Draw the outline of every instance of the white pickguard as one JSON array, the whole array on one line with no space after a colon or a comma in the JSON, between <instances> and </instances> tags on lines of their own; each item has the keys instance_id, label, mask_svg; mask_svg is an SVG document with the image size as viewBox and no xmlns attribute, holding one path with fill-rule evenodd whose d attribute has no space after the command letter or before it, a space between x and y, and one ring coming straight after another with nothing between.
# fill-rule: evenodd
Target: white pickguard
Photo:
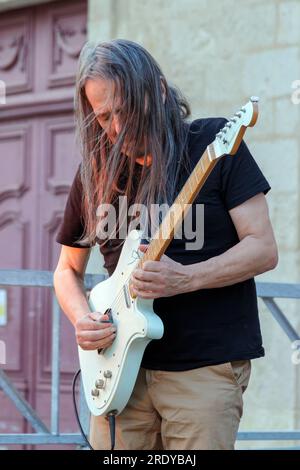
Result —
<instances>
[{"instance_id":1,"label":"white pickguard","mask_svg":"<svg viewBox=\"0 0 300 470\"><path fill-rule=\"evenodd\" d=\"M117 327L117 334L112 346L99 353L97 350L87 351L78 347L81 371L85 395L88 406L93 415L105 415L112 410L119 414L127 403L133 390L145 348L151 339L160 339L163 335L163 324L161 320L153 311L153 301L139 298L133 299L130 295L128 288L128 281L139 260L137 255L142 233L134 229L128 236L124 244L117 267L112 276L106 280L96 285L91 291L89 301L92 310L102 313L111 307L113 321ZM105 378L104 373L112 376ZM99 386L99 380L105 381Z\"/></svg>"}]
</instances>

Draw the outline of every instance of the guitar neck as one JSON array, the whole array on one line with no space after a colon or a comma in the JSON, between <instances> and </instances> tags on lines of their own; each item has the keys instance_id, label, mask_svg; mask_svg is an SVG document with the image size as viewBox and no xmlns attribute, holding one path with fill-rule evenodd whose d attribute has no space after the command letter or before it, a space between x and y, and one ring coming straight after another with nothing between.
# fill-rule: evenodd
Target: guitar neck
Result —
<instances>
[{"instance_id":1,"label":"guitar neck","mask_svg":"<svg viewBox=\"0 0 300 470\"><path fill-rule=\"evenodd\" d=\"M140 268L146 260L160 260L161 257L166 250L189 209L189 205L192 204L218 160L215 154L214 148L211 143L206 149L193 171L188 178L186 182L162 221L155 233L148 247L147 251L138 264Z\"/></svg>"},{"instance_id":2,"label":"guitar neck","mask_svg":"<svg viewBox=\"0 0 300 470\"><path fill-rule=\"evenodd\" d=\"M222 129L217 133L213 142L208 146L171 207L156 231L150 243L146 252L140 260L137 266L142 267L144 262L150 260L159 260L169 245L194 200L204 184L207 178L213 169L219 158L225 155L234 155L237 151L241 142L247 127L253 127L257 121L258 113L258 98L253 96L233 117L226 122Z\"/></svg>"}]
</instances>

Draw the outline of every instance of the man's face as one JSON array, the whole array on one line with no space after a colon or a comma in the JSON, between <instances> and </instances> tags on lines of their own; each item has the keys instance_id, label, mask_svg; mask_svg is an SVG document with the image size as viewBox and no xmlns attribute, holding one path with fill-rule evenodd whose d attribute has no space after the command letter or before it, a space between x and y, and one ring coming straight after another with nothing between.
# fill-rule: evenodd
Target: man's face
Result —
<instances>
[{"instance_id":1,"label":"man's face","mask_svg":"<svg viewBox=\"0 0 300 470\"><path fill-rule=\"evenodd\" d=\"M88 79L85 85L85 90L86 96L93 110L99 124L107 135L112 144L116 143L119 134L121 130L121 122L120 115L121 101L117 97L114 101L115 86L113 82L111 81L98 78L99 79ZM145 152L145 148L143 144L139 148L135 150L134 154L127 148L123 148L123 152L128 156L134 156L140 164L139 157L143 159ZM127 142L125 137L125 146L130 146L131 142ZM113 108L113 103L114 105L114 111Z\"/></svg>"},{"instance_id":2,"label":"man's face","mask_svg":"<svg viewBox=\"0 0 300 470\"><path fill-rule=\"evenodd\" d=\"M107 135L110 141L114 144L121 129L119 114L119 108L115 105L114 111L112 111L113 106L114 88L113 82L107 80L99 79L96 80L88 79L85 86L85 92L88 100L101 127Z\"/></svg>"}]
</instances>

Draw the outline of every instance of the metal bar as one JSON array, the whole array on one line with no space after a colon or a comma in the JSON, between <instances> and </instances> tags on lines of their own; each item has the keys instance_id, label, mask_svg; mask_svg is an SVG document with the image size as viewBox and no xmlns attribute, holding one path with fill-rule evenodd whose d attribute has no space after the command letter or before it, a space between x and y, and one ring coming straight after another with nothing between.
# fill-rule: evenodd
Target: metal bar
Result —
<instances>
[{"instance_id":1,"label":"metal bar","mask_svg":"<svg viewBox=\"0 0 300 470\"><path fill-rule=\"evenodd\" d=\"M76 444L85 445L85 442L83 438L80 434L70 434L64 433L59 435L51 434L0 434L0 444ZM236 439L242 441L259 440L300 440L300 431L250 431L246 432L239 432Z\"/></svg>"},{"instance_id":2,"label":"metal bar","mask_svg":"<svg viewBox=\"0 0 300 470\"><path fill-rule=\"evenodd\" d=\"M274 283L260 282L256 282L256 286L257 294L260 297L284 298L289 298L300 299L300 284L282 283Z\"/></svg>"},{"instance_id":3,"label":"metal bar","mask_svg":"<svg viewBox=\"0 0 300 470\"><path fill-rule=\"evenodd\" d=\"M0 388L2 388L5 394L15 405L18 410L37 432L45 433L49 433L49 430L30 405L21 395L10 380L7 375L4 371L0 369Z\"/></svg>"},{"instance_id":4,"label":"metal bar","mask_svg":"<svg viewBox=\"0 0 300 470\"><path fill-rule=\"evenodd\" d=\"M267 298L262 297L263 302L264 302L276 320L287 335L291 341L299 340L300 338L299 336L288 320L283 313L279 307L273 299Z\"/></svg>"},{"instance_id":5,"label":"metal bar","mask_svg":"<svg viewBox=\"0 0 300 470\"><path fill-rule=\"evenodd\" d=\"M51 432L55 434L59 434L59 416L60 394L60 308L54 292L53 291L52 316L52 365L51 388Z\"/></svg>"},{"instance_id":6,"label":"metal bar","mask_svg":"<svg viewBox=\"0 0 300 470\"><path fill-rule=\"evenodd\" d=\"M41 271L33 270L22 270L0 269L0 285L19 286L26 286L53 287L53 272L51 271L39 270ZM256 282L257 295L260 297L287 298L300 298L300 284L284 283L278 283ZM96 284L104 280L108 277L103 274L86 274L84 279L86 288L91 289Z\"/></svg>"},{"instance_id":7,"label":"metal bar","mask_svg":"<svg viewBox=\"0 0 300 470\"><path fill-rule=\"evenodd\" d=\"M53 287L53 271L20 270L12 270L0 269L0 285L15 286L20 286L27 287L25 286L38 287ZM101 282L107 278L104 274L100 275L96 274L86 274L84 280L86 289L90 289L97 283Z\"/></svg>"},{"instance_id":8,"label":"metal bar","mask_svg":"<svg viewBox=\"0 0 300 470\"><path fill-rule=\"evenodd\" d=\"M84 280L85 288L89 290L91 290L96 284L105 280L106 278L107 280L107 276L103 274L100 275L96 274L86 274Z\"/></svg>"},{"instance_id":9,"label":"metal bar","mask_svg":"<svg viewBox=\"0 0 300 470\"><path fill-rule=\"evenodd\" d=\"M284 450L288 451L293 450L300 450L300 447L298 446L288 446L286 447L266 447L255 449L255 451L266 451ZM239 449L242 450L248 450L246 449Z\"/></svg>"},{"instance_id":10,"label":"metal bar","mask_svg":"<svg viewBox=\"0 0 300 470\"><path fill-rule=\"evenodd\" d=\"M0 444L19 444L17 443L26 444L81 444L86 445L82 435L73 433L75 434L61 434L57 435L53 434L0 434ZM251 431L247 432L238 432L237 440L243 441L258 440L300 440L300 431Z\"/></svg>"},{"instance_id":11,"label":"metal bar","mask_svg":"<svg viewBox=\"0 0 300 470\"><path fill-rule=\"evenodd\" d=\"M300 430L289 431L284 430L280 431L244 431L238 432L237 437L238 440L300 440Z\"/></svg>"},{"instance_id":12,"label":"metal bar","mask_svg":"<svg viewBox=\"0 0 300 470\"><path fill-rule=\"evenodd\" d=\"M0 434L0 444L61 444L59 445L68 444L74 444L84 445L85 443L83 437L79 434L73 434L62 434L58 435L52 434Z\"/></svg>"},{"instance_id":13,"label":"metal bar","mask_svg":"<svg viewBox=\"0 0 300 470\"><path fill-rule=\"evenodd\" d=\"M17 286L28 286L49 287L53 287L53 271L21 270L0 269L0 285ZM256 285L257 295L261 297L288 298L300 298L300 284L282 283L275 283L257 282ZM94 285L104 280L108 277L103 274L86 274L84 280L86 288L90 290Z\"/></svg>"},{"instance_id":14,"label":"metal bar","mask_svg":"<svg viewBox=\"0 0 300 470\"><path fill-rule=\"evenodd\" d=\"M53 286L53 273L49 271L22 270L21 270L0 270L0 285L19 286L32 286L49 287Z\"/></svg>"}]
</instances>

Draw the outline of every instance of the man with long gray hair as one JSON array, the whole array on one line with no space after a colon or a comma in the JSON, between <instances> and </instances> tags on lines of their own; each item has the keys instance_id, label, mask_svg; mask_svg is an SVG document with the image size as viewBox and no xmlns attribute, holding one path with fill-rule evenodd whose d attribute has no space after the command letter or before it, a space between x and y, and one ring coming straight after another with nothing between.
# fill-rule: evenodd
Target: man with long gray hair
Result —
<instances>
[{"instance_id":1,"label":"man with long gray hair","mask_svg":"<svg viewBox=\"0 0 300 470\"><path fill-rule=\"evenodd\" d=\"M136 383L129 402L116 419L116 449L169 449L233 449L243 408L242 396L250 377L251 359L264 356L258 316L254 276L274 268L277 263L277 249L269 217L265 195L271 188L243 141L235 157L226 155L218 161L192 205L191 215L193 227L197 227L197 206L204 207L203 243L195 249L186 245L188 236L175 237L159 261L148 261L140 268L134 270L131 281L132 293L137 297L154 299L154 311L164 322L164 334L161 339L151 341L145 351ZM154 204L171 204L208 145L226 122L225 118L204 118L189 122L190 111L188 103L178 90L169 84L158 64L142 46L127 40L113 40L95 45L88 43L83 47L80 57L76 82L75 112L78 142L81 148L82 159L72 185L57 240L63 246L54 277L56 294L63 310L74 326L78 345L85 350L103 349L112 345L118 332L103 312L91 312L83 285L83 278L92 246L98 243L109 275L114 272L124 240L118 236L131 218L120 209L119 198L126 198L129 206L134 203L143 205L149 215ZM95 449L110 449L108 423L105 418L92 416L90 438ZM99 206L116 208L119 216L112 233L103 226L99 231Z\"/></svg>"}]
</instances>

